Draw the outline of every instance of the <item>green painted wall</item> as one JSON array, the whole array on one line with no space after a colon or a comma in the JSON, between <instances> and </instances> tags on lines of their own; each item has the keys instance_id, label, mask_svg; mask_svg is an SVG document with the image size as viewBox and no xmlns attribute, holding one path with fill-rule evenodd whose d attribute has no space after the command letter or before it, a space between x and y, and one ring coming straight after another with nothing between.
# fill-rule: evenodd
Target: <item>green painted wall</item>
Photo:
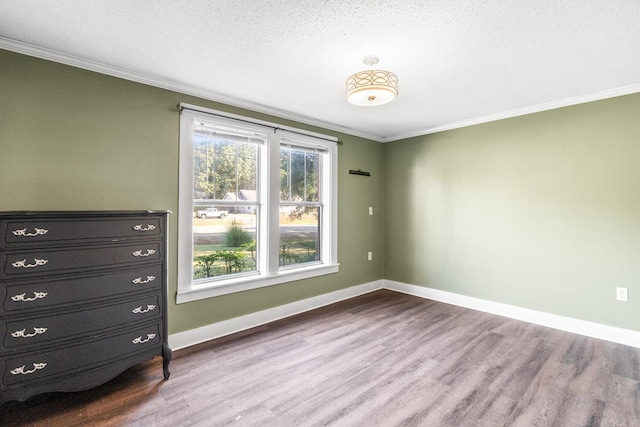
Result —
<instances>
[{"instance_id":1,"label":"green painted wall","mask_svg":"<svg viewBox=\"0 0 640 427\"><path fill-rule=\"evenodd\" d=\"M174 333L383 278L382 191L383 145L370 141L223 105L189 96L6 51L0 49L0 210L112 210L167 209L174 212L170 219L169 330ZM179 115L175 106L181 101L334 135L345 142L339 149L339 231L338 260L341 265L339 274L177 305L175 301L177 258L178 148ZM348 175L349 168L372 171L372 178L366 178ZM366 261L366 251L373 251L378 261ZM368 206L372 206L381 214L368 217Z\"/></svg>"},{"instance_id":2,"label":"green painted wall","mask_svg":"<svg viewBox=\"0 0 640 427\"><path fill-rule=\"evenodd\" d=\"M174 333L367 282L385 278L634 330L640 330L640 147L640 95L631 95L385 144L365 140L59 64L0 50L0 210L47 210L172 209L170 224L170 333ZM177 305L175 303L177 245L178 137L179 116L174 106L181 101L339 136L345 142L339 149L339 260L341 266L339 274ZM625 304L614 300L615 286L629 287L630 302ZM371 171L371 178L349 175L349 168ZM374 262L366 261L366 251L374 252ZM375 216L368 216L368 206L374 206Z\"/></svg>"},{"instance_id":3,"label":"green painted wall","mask_svg":"<svg viewBox=\"0 0 640 427\"><path fill-rule=\"evenodd\" d=\"M594 322L640 331L640 151L640 93L385 144L385 278ZM615 286L629 287L630 302L615 302Z\"/></svg>"}]
</instances>

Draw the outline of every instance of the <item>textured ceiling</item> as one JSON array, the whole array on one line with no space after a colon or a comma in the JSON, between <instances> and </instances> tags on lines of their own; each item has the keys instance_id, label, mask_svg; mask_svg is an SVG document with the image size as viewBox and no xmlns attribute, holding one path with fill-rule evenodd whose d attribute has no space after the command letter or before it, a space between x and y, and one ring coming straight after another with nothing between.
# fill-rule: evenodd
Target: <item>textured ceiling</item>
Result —
<instances>
[{"instance_id":1,"label":"textured ceiling","mask_svg":"<svg viewBox=\"0 0 640 427\"><path fill-rule=\"evenodd\" d=\"M185 1L145 0L0 0L0 48L20 51L167 87L174 87L212 99L384 141L593 99L640 91L640 0L438 0L428 1L334 0L312 1L290 0L193 0ZM381 57L377 67L395 72L399 78L399 95L393 103L378 107L356 107L346 103L344 81L349 75L366 68L361 59L371 53Z\"/></svg>"}]
</instances>

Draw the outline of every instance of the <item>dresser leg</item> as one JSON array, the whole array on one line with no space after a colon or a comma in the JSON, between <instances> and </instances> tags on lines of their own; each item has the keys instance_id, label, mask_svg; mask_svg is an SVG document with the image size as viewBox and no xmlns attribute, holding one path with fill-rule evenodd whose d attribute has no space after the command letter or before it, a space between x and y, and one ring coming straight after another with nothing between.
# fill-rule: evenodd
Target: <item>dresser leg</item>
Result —
<instances>
[{"instance_id":1,"label":"dresser leg","mask_svg":"<svg viewBox=\"0 0 640 427\"><path fill-rule=\"evenodd\" d=\"M162 349L163 365L163 371L164 379L166 380L168 379L170 375L169 368L169 363L172 357L172 350L166 345L164 345Z\"/></svg>"}]
</instances>

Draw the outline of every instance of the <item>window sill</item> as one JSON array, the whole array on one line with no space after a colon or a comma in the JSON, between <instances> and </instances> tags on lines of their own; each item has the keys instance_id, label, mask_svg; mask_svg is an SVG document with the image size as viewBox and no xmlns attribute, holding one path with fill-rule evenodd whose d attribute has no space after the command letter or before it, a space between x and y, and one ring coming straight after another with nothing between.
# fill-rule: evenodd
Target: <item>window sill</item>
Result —
<instances>
[{"instance_id":1,"label":"window sill","mask_svg":"<svg viewBox=\"0 0 640 427\"><path fill-rule=\"evenodd\" d=\"M176 302L178 304L224 295L239 292L305 279L339 272L339 264L335 264L327 265L323 264L306 267L280 271L278 275L272 276L253 275L221 281L215 281L194 285L187 289L178 290Z\"/></svg>"}]
</instances>

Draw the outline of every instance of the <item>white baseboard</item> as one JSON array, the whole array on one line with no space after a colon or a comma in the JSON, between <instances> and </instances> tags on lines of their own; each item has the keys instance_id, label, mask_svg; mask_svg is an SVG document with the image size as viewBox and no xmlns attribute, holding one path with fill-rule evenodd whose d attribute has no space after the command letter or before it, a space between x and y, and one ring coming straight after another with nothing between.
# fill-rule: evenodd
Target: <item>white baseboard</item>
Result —
<instances>
[{"instance_id":1,"label":"white baseboard","mask_svg":"<svg viewBox=\"0 0 640 427\"><path fill-rule=\"evenodd\" d=\"M524 308L416 285L383 279L379 280L261 311L170 335L169 344L172 349L176 350L258 326L377 290L386 289L506 317L577 334L640 348L640 332L605 325Z\"/></svg>"},{"instance_id":2,"label":"white baseboard","mask_svg":"<svg viewBox=\"0 0 640 427\"><path fill-rule=\"evenodd\" d=\"M174 351L183 348L258 326L284 318L371 292L383 288L384 280L379 280L325 294L242 316L223 321L186 331L168 335L169 345Z\"/></svg>"},{"instance_id":3,"label":"white baseboard","mask_svg":"<svg viewBox=\"0 0 640 427\"><path fill-rule=\"evenodd\" d=\"M388 280L384 280L383 288L446 303L506 317L573 333L640 348L640 332L600 324L562 316L490 301L445 291Z\"/></svg>"}]
</instances>

